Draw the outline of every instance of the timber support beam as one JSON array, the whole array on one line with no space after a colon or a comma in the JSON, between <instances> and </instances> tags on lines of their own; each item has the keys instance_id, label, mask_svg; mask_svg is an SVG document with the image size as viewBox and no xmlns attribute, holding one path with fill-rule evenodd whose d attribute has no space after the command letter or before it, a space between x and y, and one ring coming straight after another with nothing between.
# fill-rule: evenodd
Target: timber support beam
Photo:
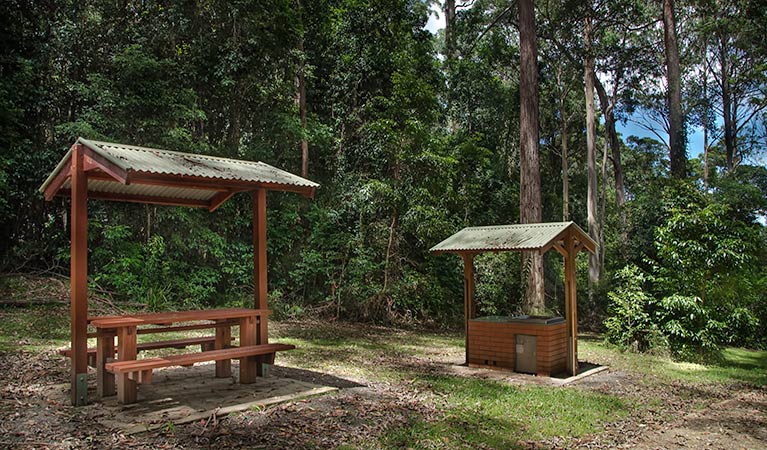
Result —
<instances>
[{"instance_id":1,"label":"timber support beam","mask_svg":"<svg viewBox=\"0 0 767 450\"><path fill-rule=\"evenodd\" d=\"M87 342L87 319L88 311L87 295L88 291L87 280L87 231L88 227L87 206L88 197L87 184L87 176L84 169L84 153L82 145L76 145L72 154L71 171L71 271L70 275L71 283L71 295L70 322L72 356L71 377L71 401L73 405L78 406L87 404L87 371L88 365Z\"/></svg>"}]
</instances>

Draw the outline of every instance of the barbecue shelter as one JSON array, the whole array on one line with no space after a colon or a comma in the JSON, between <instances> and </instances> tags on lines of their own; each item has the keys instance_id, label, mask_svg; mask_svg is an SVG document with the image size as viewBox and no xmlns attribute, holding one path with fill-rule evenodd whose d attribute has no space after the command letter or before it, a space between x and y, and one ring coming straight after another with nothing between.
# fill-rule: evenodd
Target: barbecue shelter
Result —
<instances>
[{"instance_id":1,"label":"barbecue shelter","mask_svg":"<svg viewBox=\"0 0 767 450\"><path fill-rule=\"evenodd\" d=\"M576 374L578 369L577 348L576 255L582 250L595 253L597 244L574 222L538 223L494 226L466 227L430 249L434 253L456 253L464 259L464 301L466 344L466 363L471 366L481 366L534 372L543 375L550 375L565 369L571 374ZM483 252L528 251L543 253L553 249L564 257L565 319L529 316L477 318L474 297L475 284L473 263L476 255ZM533 356L532 369L518 370L524 353Z\"/></svg>"},{"instance_id":2,"label":"barbecue shelter","mask_svg":"<svg viewBox=\"0 0 767 450\"><path fill-rule=\"evenodd\" d=\"M198 207L213 211L238 192L251 194L253 210L252 230L255 292L254 309L267 312L266 191L294 192L310 198L314 196L318 184L261 162L244 161L205 155L177 152L78 138L39 190L49 202L56 196L71 197L71 382L72 404L79 405L87 404L88 330L87 232L88 228L87 204L90 199L152 204ZM266 314L256 316L255 330L257 343L267 344L268 338ZM133 345L135 354L135 334Z\"/></svg>"}]
</instances>

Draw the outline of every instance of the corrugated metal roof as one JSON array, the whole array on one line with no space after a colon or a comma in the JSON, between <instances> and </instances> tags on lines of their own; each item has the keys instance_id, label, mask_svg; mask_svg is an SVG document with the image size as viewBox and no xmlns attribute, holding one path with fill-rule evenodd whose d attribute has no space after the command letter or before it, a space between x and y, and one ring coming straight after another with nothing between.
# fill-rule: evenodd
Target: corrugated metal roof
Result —
<instances>
[{"instance_id":1,"label":"corrugated metal roof","mask_svg":"<svg viewBox=\"0 0 767 450\"><path fill-rule=\"evenodd\" d=\"M151 148L97 141L80 138L80 143L101 154L114 163L126 170L159 174L182 175L209 178L218 178L226 180L249 181L311 187L318 187L318 184L293 174L261 162L240 160Z\"/></svg>"},{"instance_id":2,"label":"corrugated metal roof","mask_svg":"<svg viewBox=\"0 0 767 450\"><path fill-rule=\"evenodd\" d=\"M96 192L120 194L126 194L180 199L209 200L218 193L214 190L208 190L174 187L169 187L154 185L137 184L125 185L113 181L88 179L88 192ZM71 184L69 179L62 185L62 189L71 189Z\"/></svg>"},{"instance_id":3,"label":"corrugated metal roof","mask_svg":"<svg viewBox=\"0 0 767 450\"><path fill-rule=\"evenodd\" d=\"M112 143L88 140L80 138L80 142L108 159L125 170L157 174L183 175L217 179L258 182L309 187L318 187L318 184L311 181L261 162L255 162L204 155L179 152Z\"/></svg>"},{"instance_id":4,"label":"corrugated metal roof","mask_svg":"<svg viewBox=\"0 0 767 450\"><path fill-rule=\"evenodd\" d=\"M504 250L536 250L546 247L554 239L570 227L574 227L588 239L587 235L573 222L560 222L558 223L543 223L470 227L465 228L444 240L429 250L433 252L499 251Z\"/></svg>"},{"instance_id":5,"label":"corrugated metal roof","mask_svg":"<svg viewBox=\"0 0 767 450\"><path fill-rule=\"evenodd\" d=\"M115 199L120 194L142 198L149 197L171 199L212 201L218 193L233 189L237 191L265 187L269 189L295 191L311 196L319 184L264 163L224 158L213 156L172 151L91 140L79 138L77 142L92 152L91 156L100 160L106 172L127 174L127 181L101 177L88 180L88 191L114 195ZM62 170L67 170L72 153L71 148L41 187L39 191L44 192ZM69 179L59 186L50 189L69 189ZM107 165L118 172L109 172Z\"/></svg>"}]
</instances>

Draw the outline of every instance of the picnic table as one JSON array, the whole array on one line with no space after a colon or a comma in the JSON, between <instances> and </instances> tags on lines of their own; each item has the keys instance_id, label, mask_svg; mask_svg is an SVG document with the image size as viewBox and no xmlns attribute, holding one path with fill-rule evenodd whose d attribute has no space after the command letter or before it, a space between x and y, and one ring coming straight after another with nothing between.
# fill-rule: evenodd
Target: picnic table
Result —
<instances>
[{"instance_id":1,"label":"picnic table","mask_svg":"<svg viewBox=\"0 0 767 450\"><path fill-rule=\"evenodd\" d=\"M134 403L137 399L137 384L150 383L153 369L174 366L190 366L197 362L216 361L216 377L231 377L231 359L239 359L239 383L253 383L258 375L263 374L263 364L273 364L275 352L296 348L291 345L268 343L267 319L271 311L263 309L237 308L222 309L201 310L92 317L88 320L96 330L97 345L95 351L98 393L102 397L112 395L116 392L120 403ZM215 328L215 337L179 339L138 344L137 334L153 334ZM201 352L177 354L156 358L137 359L138 351L161 348L181 348L198 343L202 345ZM239 347L232 345L231 328L234 324L239 326Z\"/></svg>"}]
</instances>

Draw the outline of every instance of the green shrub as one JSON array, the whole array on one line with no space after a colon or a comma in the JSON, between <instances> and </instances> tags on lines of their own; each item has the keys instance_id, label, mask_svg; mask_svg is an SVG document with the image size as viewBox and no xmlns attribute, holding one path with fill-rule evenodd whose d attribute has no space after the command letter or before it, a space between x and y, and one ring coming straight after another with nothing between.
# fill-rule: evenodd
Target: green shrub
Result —
<instances>
[{"instance_id":1,"label":"green shrub","mask_svg":"<svg viewBox=\"0 0 767 450\"><path fill-rule=\"evenodd\" d=\"M702 354L714 353L718 351L725 331L725 324L712 318L710 312L703 305L701 299L693 296L672 295L664 298L655 304L654 318L653 319L669 342L670 349L677 355L689 359L694 359Z\"/></svg>"},{"instance_id":2,"label":"green shrub","mask_svg":"<svg viewBox=\"0 0 767 450\"><path fill-rule=\"evenodd\" d=\"M635 351L647 351L653 349L660 350L666 346L666 342L658 326L649 312L654 301L643 289L646 279L644 274L637 266L631 265L622 269L617 273L618 285L616 289L608 293L609 306L608 308L609 316L604 322L606 329L606 337L608 341L623 348Z\"/></svg>"},{"instance_id":3,"label":"green shrub","mask_svg":"<svg viewBox=\"0 0 767 450\"><path fill-rule=\"evenodd\" d=\"M608 294L609 304L609 316L604 323L607 330L606 337L608 341L627 350L663 352L670 350L673 354L686 359L695 359L699 356L718 352L721 344L725 342L729 324L715 319L711 311L705 307L702 301L698 297L674 294L658 300L646 292L647 277L637 266L627 266L618 272L618 286ZM742 324L754 325L746 310L739 313L731 316L733 325Z\"/></svg>"}]
</instances>

